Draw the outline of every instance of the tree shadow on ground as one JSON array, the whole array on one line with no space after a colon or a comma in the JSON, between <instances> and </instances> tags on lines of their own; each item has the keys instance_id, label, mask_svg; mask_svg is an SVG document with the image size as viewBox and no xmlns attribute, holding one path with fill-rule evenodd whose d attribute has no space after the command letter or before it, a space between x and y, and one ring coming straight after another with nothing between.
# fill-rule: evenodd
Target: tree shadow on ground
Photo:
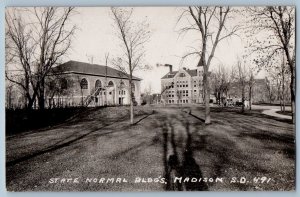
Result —
<instances>
[{"instance_id":1,"label":"tree shadow on ground","mask_svg":"<svg viewBox=\"0 0 300 197\"><path fill-rule=\"evenodd\" d=\"M177 117L161 117L157 120L161 122L161 127L163 138L165 174L168 184L165 189L168 190L197 190L201 191L206 190L215 183L211 183L200 186L187 183L172 183L172 168L176 176L194 176L198 175L202 176L203 163L211 162L209 168L205 167L206 171L208 169L211 177L215 178L229 175L225 171L232 168L238 173L267 175L274 176L274 171L268 167L268 163L258 162L257 158L263 158L268 155L261 154L261 149L265 150L269 153L277 152L286 156L291 159L294 159L295 151L294 136L292 130L293 125L290 126L283 122L276 122L276 120L259 116L255 117L240 114L235 112L214 113L211 115L215 118L214 124L207 126L198 118L193 116L193 112L183 111L192 118L189 119L181 118L176 121L171 121ZM182 132L174 122L180 122L185 128L186 138L179 138L178 133ZM233 187L243 191L251 189L251 185L243 184L235 184ZM195 129L201 132L192 132L189 127ZM277 128L281 131L277 133L276 129L272 132L272 128ZM258 141L248 141L249 137ZM252 152L260 155L253 157ZM252 147L257 143L259 147ZM179 150L184 150L181 154ZM287 128L288 133L284 132ZM202 168L198 163L201 162ZM250 148L250 153L247 149ZM204 159L204 162L200 161Z\"/></svg>"},{"instance_id":2,"label":"tree shadow on ground","mask_svg":"<svg viewBox=\"0 0 300 197\"><path fill-rule=\"evenodd\" d=\"M137 125L138 124L142 121L147 118L151 115L155 114L155 109L154 111L153 109L151 114L148 114L136 121L133 125Z\"/></svg>"},{"instance_id":3,"label":"tree shadow on ground","mask_svg":"<svg viewBox=\"0 0 300 197\"><path fill-rule=\"evenodd\" d=\"M208 190L208 186L202 181L195 182L191 182L192 177L198 180L203 179L202 172L193 155L193 149L190 145L193 143L192 134L190 130L190 125L189 121L182 116L182 119L178 119L182 125L179 127L183 127L185 136L183 138L179 133L180 131L175 129L174 122L176 116L174 116L169 118L165 117L160 117L158 121L158 126L160 127L162 136L163 156L163 161L164 165L166 182L165 190L170 191L204 191ZM186 178L190 180L186 182L182 181Z\"/></svg>"}]
</instances>

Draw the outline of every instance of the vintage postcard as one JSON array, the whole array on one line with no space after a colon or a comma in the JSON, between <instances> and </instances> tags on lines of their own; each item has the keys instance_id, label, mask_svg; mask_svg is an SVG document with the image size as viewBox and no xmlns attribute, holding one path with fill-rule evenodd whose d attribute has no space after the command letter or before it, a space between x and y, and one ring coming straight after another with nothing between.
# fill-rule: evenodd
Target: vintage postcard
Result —
<instances>
[{"instance_id":1,"label":"vintage postcard","mask_svg":"<svg viewBox=\"0 0 300 197\"><path fill-rule=\"evenodd\" d=\"M6 7L5 18L6 143L6 191L295 191L296 156L295 119L295 6L232 7L226 6L199 6L180 7Z\"/></svg>"}]
</instances>

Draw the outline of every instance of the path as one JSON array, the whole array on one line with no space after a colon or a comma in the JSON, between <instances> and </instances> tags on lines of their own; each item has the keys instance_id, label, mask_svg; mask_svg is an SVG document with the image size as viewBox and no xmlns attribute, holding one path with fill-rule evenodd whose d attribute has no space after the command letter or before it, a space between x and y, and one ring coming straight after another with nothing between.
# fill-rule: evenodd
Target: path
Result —
<instances>
[{"instance_id":1,"label":"path","mask_svg":"<svg viewBox=\"0 0 300 197\"><path fill-rule=\"evenodd\" d=\"M287 119L291 120L292 118L291 116L280 114L276 112L280 111L280 106L266 106L256 105L252 105L252 108L255 109L263 109L262 113L267 115L279 118ZM286 110L291 110L291 108L290 107L286 107Z\"/></svg>"}]
</instances>

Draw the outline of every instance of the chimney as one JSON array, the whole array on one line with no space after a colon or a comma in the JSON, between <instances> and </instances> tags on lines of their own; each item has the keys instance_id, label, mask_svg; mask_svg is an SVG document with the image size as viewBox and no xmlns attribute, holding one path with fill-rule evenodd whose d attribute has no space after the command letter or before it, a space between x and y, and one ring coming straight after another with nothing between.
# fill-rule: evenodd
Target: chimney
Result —
<instances>
[{"instance_id":1,"label":"chimney","mask_svg":"<svg viewBox=\"0 0 300 197\"><path fill-rule=\"evenodd\" d=\"M171 74L172 70L172 65L168 64L166 64L164 65L169 67L169 71Z\"/></svg>"}]
</instances>

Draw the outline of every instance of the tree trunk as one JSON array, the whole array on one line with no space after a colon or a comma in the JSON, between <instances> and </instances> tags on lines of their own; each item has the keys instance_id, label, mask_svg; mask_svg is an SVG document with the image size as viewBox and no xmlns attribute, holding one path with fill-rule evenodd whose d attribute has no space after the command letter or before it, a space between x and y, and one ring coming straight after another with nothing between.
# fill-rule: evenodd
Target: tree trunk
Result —
<instances>
[{"instance_id":1,"label":"tree trunk","mask_svg":"<svg viewBox=\"0 0 300 197\"><path fill-rule=\"evenodd\" d=\"M130 73L130 77L129 81L130 85L129 84L130 92L130 124L133 124L134 122L134 111L133 102L133 98L132 83L132 73Z\"/></svg>"},{"instance_id":2,"label":"tree trunk","mask_svg":"<svg viewBox=\"0 0 300 197\"><path fill-rule=\"evenodd\" d=\"M28 102L26 108L28 109L32 109L34 103L34 99L30 99L32 98L28 99Z\"/></svg>"},{"instance_id":3,"label":"tree trunk","mask_svg":"<svg viewBox=\"0 0 300 197\"><path fill-rule=\"evenodd\" d=\"M204 66L203 81L204 94L205 100L204 99L205 103L205 124L211 124L210 112L210 108L209 103L210 99L209 82L208 75L208 71L207 67L203 65Z\"/></svg>"},{"instance_id":4,"label":"tree trunk","mask_svg":"<svg viewBox=\"0 0 300 197\"><path fill-rule=\"evenodd\" d=\"M38 95L38 103L39 109L43 109L41 110L45 109L45 96L44 92L45 88L44 89L45 85L45 82L43 78L40 82L40 86L38 88L38 92L39 90Z\"/></svg>"},{"instance_id":5,"label":"tree trunk","mask_svg":"<svg viewBox=\"0 0 300 197\"><path fill-rule=\"evenodd\" d=\"M284 72L282 72L282 100L283 108L283 112L285 112L285 79Z\"/></svg>"},{"instance_id":6,"label":"tree trunk","mask_svg":"<svg viewBox=\"0 0 300 197\"><path fill-rule=\"evenodd\" d=\"M296 70L295 65L295 61L293 61L290 55L289 50L287 45L284 45L284 49L286 56L288 64L290 69L290 73L291 79L290 85L291 101L292 120L293 124L295 124L295 92L295 76Z\"/></svg>"},{"instance_id":7,"label":"tree trunk","mask_svg":"<svg viewBox=\"0 0 300 197\"><path fill-rule=\"evenodd\" d=\"M44 94L42 97L41 95L38 99L38 101L39 109L43 109L41 110L45 109L45 103Z\"/></svg>"},{"instance_id":8,"label":"tree trunk","mask_svg":"<svg viewBox=\"0 0 300 197\"><path fill-rule=\"evenodd\" d=\"M242 113L244 113L245 109L244 105L245 99L245 88L243 84L242 86Z\"/></svg>"},{"instance_id":9,"label":"tree trunk","mask_svg":"<svg viewBox=\"0 0 300 197\"><path fill-rule=\"evenodd\" d=\"M294 73L292 73L290 86L291 92L291 105L292 117L292 121L294 125L295 123L295 91L294 86L295 86L294 82L295 84L294 79Z\"/></svg>"},{"instance_id":10,"label":"tree trunk","mask_svg":"<svg viewBox=\"0 0 300 197\"><path fill-rule=\"evenodd\" d=\"M249 91L249 110L253 109L252 108L252 87L250 84Z\"/></svg>"}]
</instances>

